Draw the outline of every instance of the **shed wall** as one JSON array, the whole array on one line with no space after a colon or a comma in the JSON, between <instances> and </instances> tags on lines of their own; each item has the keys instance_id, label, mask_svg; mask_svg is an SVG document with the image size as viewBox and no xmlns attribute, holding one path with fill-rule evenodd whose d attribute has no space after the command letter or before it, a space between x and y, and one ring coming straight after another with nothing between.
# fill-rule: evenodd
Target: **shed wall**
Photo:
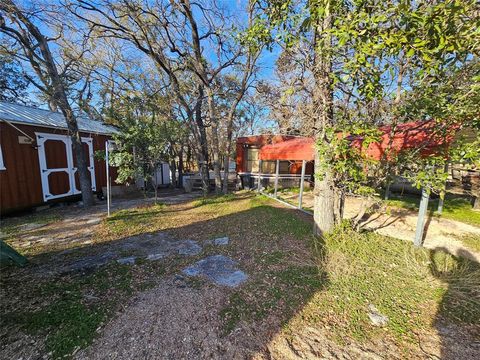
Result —
<instances>
[{"instance_id":1,"label":"shed wall","mask_svg":"<svg viewBox=\"0 0 480 360\"><path fill-rule=\"evenodd\" d=\"M3 214L13 211L40 205L44 203L43 199L38 152L34 144L19 144L19 136L25 136L8 124L2 121L0 124L0 145L2 149L5 170L0 170L0 212ZM16 124L14 125L34 139L36 139L35 132L66 135L68 134L66 130L44 127ZM96 185L97 190L101 190L102 186L106 186L105 164L103 160L94 159ZM82 137L93 137L93 149L94 153L99 150L105 150L105 141L111 138L108 136L81 132ZM64 153L60 152L57 154L49 154L54 156L60 163L65 156ZM111 168L112 179L116 179L116 172L115 168Z\"/></svg>"}]
</instances>

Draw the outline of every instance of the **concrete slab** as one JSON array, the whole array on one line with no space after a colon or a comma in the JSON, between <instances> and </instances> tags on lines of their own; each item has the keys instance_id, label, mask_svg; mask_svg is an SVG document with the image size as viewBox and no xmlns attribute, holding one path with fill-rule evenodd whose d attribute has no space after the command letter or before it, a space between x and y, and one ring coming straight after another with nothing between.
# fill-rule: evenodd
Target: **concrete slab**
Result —
<instances>
[{"instance_id":1,"label":"concrete slab","mask_svg":"<svg viewBox=\"0 0 480 360\"><path fill-rule=\"evenodd\" d=\"M224 246L229 244L229 238L227 237L221 237L217 238L208 240L204 243L208 244L206 245Z\"/></svg>"},{"instance_id":2,"label":"concrete slab","mask_svg":"<svg viewBox=\"0 0 480 360\"><path fill-rule=\"evenodd\" d=\"M124 265L131 265L135 264L136 258L137 257L127 257L125 258L116 259L118 263Z\"/></svg>"},{"instance_id":3,"label":"concrete slab","mask_svg":"<svg viewBox=\"0 0 480 360\"><path fill-rule=\"evenodd\" d=\"M195 241L193 240L185 240L180 242L176 245L178 254L183 255L188 255L190 256L197 255L202 251L202 247Z\"/></svg>"},{"instance_id":4,"label":"concrete slab","mask_svg":"<svg viewBox=\"0 0 480 360\"><path fill-rule=\"evenodd\" d=\"M222 255L213 255L199 261L183 270L183 273L189 276L203 276L218 285L232 287L236 287L247 280L248 276L242 271L237 268L237 263L230 258Z\"/></svg>"}]
</instances>

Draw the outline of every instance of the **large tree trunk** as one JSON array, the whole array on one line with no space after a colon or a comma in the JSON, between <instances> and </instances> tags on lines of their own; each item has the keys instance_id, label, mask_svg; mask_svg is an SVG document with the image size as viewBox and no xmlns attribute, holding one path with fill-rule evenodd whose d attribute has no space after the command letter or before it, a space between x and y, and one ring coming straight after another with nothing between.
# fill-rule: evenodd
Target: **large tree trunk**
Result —
<instances>
[{"instance_id":1,"label":"large tree trunk","mask_svg":"<svg viewBox=\"0 0 480 360\"><path fill-rule=\"evenodd\" d=\"M169 187L176 188L177 184L176 169L176 163L174 159L170 162L171 178L171 186Z\"/></svg>"},{"instance_id":2,"label":"large tree trunk","mask_svg":"<svg viewBox=\"0 0 480 360\"><path fill-rule=\"evenodd\" d=\"M53 109L59 108L64 116L72 143L72 148L76 158L76 164L84 206L93 206L94 200L91 185L91 179L86 160L76 119L67 98L64 82L65 78L59 74L57 67L49 47L47 39L41 32L12 1L6 1L3 10L17 17L19 21L23 23L31 36L35 39L36 43L32 42L30 37L19 33L19 37L23 39L21 43L33 68L46 87L42 90L48 97L49 106ZM43 63L40 67L39 62ZM41 61L37 60L42 57ZM40 53L36 53L38 49Z\"/></svg>"},{"instance_id":3,"label":"large tree trunk","mask_svg":"<svg viewBox=\"0 0 480 360\"><path fill-rule=\"evenodd\" d=\"M178 182L177 186L178 188L182 188L183 186L183 173L184 169L183 152L183 145L180 150L178 155L179 159L178 164Z\"/></svg>"},{"instance_id":4,"label":"large tree trunk","mask_svg":"<svg viewBox=\"0 0 480 360\"><path fill-rule=\"evenodd\" d=\"M223 194L227 194L228 192L228 181L229 173L230 153L230 144L228 144L227 147L227 153L225 157L224 164L224 176L222 188L222 192Z\"/></svg>"},{"instance_id":5,"label":"large tree trunk","mask_svg":"<svg viewBox=\"0 0 480 360\"><path fill-rule=\"evenodd\" d=\"M229 170L230 156L232 149L233 124L234 112L237 106L240 101L241 97L243 97L243 91L237 98L230 111L227 118L227 140L226 153L224 167L224 173L223 188L222 190L224 194L228 194L228 180Z\"/></svg>"},{"instance_id":6,"label":"large tree trunk","mask_svg":"<svg viewBox=\"0 0 480 360\"><path fill-rule=\"evenodd\" d=\"M213 93L211 89L207 88L207 94L209 114L209 118L211 126L212 132L212 148L213 166L215 182L215 193L220 194L222 190L221 168L220 163L221 156L220 155L219 137L218 130L218 120L215 114L214 101L214 97Z\"/></svg>"},{"instance_id":7,"label":"large tree trunk","mask_svg":"<svg viewBox=\"0 0 480 360\"><path fill-rule=\"evenodd\" d=\"M331 39L328 31L332 25L332 17L330 4L325 5L323 18L318 21L316 30L315 55L315 71L314 75L316 84L315 98L314 99L315 106L318 111L315 118L314 127L314 138L316 143L321 143L325 145L328 140L325 135L327 127L333 126L333 83L331 75L332 71L332 63L330 50L331 44ZM329 164L322 164L318 152L315 154L315 175L316 175L314 191L314 234L320 236L332 230L335 225L341 220L342 206L342 201L337 197L341 196L341 192L336 187L334 179L334 175L329 168Z\"/></svg>"},{"instance_id":8,"label":"large tree trunk","mask_svg":"<svg viewBox=\"0 0 480 360\"><path fill-rule=\"evenodd\" d=\"M208 153L208 149L207 136L205 126L203 121L201 109L202 105L202 101L204 92L202 86L198 86L198 96L197 103L195 109L195 120L199 135L199 151L197 155L197 162L202 182L202 190L205 197L209 192L210 185L208 163L209 158Z\"/></svg>"},{"instance_id":9,"label":"large tree trunk","mask_svg":"<svg viewBox=\"0 0 480 360\"><path fill-rule=\"evenodd\" d=\"M58 74L56 78L52 78L54 85L55 93L52 100L57 104L66 120L72 143L72 149L76 158L76 162L77 172L79 176L80 189L82 194L83 205L86 207L93 205L94 201L91 182L91 176L87 166L87 161L81 140L81 136L78 127L76 119L66 97L64 88L60 78L59 79Z\"/></svg>"},{"instance_id":10,"label":"large tree trunk","mask_svg":"<svg viewBox=\"0 0 480 360\"><path fill-rule=\"evenodd\" d=\"M337 214L340 214L340 204L336 198L338 195L331 174L325 174L324 178L315 180L314 195L314 235L322 236L327 232L331 231L337 222ZM319 171L316 160L315 171Z\"/></svg>"}]
</instances>

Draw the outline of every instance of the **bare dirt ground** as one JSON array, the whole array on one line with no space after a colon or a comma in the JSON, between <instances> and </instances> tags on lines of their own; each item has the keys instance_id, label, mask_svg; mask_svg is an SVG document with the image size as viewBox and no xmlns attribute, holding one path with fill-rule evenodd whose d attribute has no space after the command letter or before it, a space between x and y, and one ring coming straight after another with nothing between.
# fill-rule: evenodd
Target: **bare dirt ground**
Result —
<instances>
[{"instance_id":1,"label":"bare dirt ground","mask_svg":"<svg viewBox=\"0 0 480 360\"><path fill-rule=\"evenodd\" d=\"M297 359L364 359L401 358L396 355L398 349L392 344L379 342L373 346L362 346L353 342L340 346L328 337L328 332L320 328L307 328L293 336L282 333L273 335L265 324L255 327L242 322L232 333L225 336L222 330L222 322L219 314L228 298L228 290L206 284L197 288L193 288L180 279L174 277L163 281L158 287L133 299L121 314L107 325L100 336L91 347L77 354L74 358L81 359L238 359ZM272 341L265 346L264 341L273 336ZM277 322L273 319L268 319L266 323Z\"/></svg>"},{"instance_id":2,"label":"bare dirt ground","mask_svg":"<svg viewBox=\"0 0 480 360\"><path fill-rule=\"evenodd\" d=\"M480 227L473 226L465 223L439 217L434 217L430 214L427 218L426 222L423 246L429 249L442 249L456 256L463 256L480 263L480 253L466 247L458 238L469 234L480 238ZM362 226L366 229L372 230L380 234L396 238L407 241L413 241L416 229L418 213L408 209L389 207L384 206L377 211L365 217L361 222ZM347 197L345 203L345 218L352 218L357 215L362 205L362 198L358 197ZM310 208L313 206L313 193L306 193L304 196L304 208ZM298 195L296 194L284 197L287 199L297 201Z\"/></svg>"},{"instance_id":3,"label":"bare dirt ground","mask_svg":"<svg viewBox=\"0 0 480 360\"><path fill-rule=\"evenodd\" d=\"M35 254L38 252L45 252L45 248L49 248L51 252L57 249L67 250L69 248L75 248L79 246L87 246L92 244L94 235L107 214L106 202L102 202L87 210L77 205L73 205L48 209L36 214L42 217L46 217L48 222L44 223L28 222L28 216L24 218L20 217L9 218L5 223L10 224L23 223L14 230L19 234L10 243L13 247L27 252L27 254ZM113 199L111 210L113 212L120 209L129 209L141 206L147 206L154 203L154 198L148 198L140 197L129 199ZM180 193L168 191L161 194L157 200L160 203L172 205L192 200L199 197L200 193ZM2 237L6 236L3 232L3 225L2 228Z\"/></svg>"},{"instance_id":4,"label":"bare dirt ground","mask_svg":"<svg viewBox=\"0 0 480 360\"><path fill-rule=\"evenodd\" d=\"M115 229L118 233L106 232L105 205L99 205L87 211L79 208L66 208L59 219L41 226L27 223L20 225L20 231L10 244L26 253L32 264L23 269L11 269L3 275L6 284L2 291L2 307L12 313L41 308L50 301L69 296L71 278L78 281L116 260L139 256L136 262L123 264L113 270L123 272L105 285L105 293L88 284L80 291L80 303L88 308L106 301L115 294L110 288L124 277L147 278L150 285L131 288L132 294L122 298L115 306L115 312L93 329L95 336L92 344L85 348L77 347L68 357L79 359L349 359L390 359L413 358L478 359L480 355L480 340L463 327L448 323L418 333L418 344L408 345L406 350L386 332L374 340L359 341L344 337L340 341L334 339L332 326L321 324L306 324L302 310L326 285L327 279L317 283L317 269L304 238L308 238L310 226L305 230L295 228L297 221L310 222L309 216L290 210L282 210L283 218L271 208L284 208L276 202L255 204L250 195L229 202L198 204L194 202L198 194L164 194L158 200L167 205L150 217L140 221L142 213L118 215ZM0 332L0 359L47 359L55 356L48 349L49 333L29 333L18 324L9 323ZM181 270L195 261L217 252L235 259L248 276L248 281L237 288L216 285L206 280L185 276ZM411 220L408 214L379 215L368 224L396 237L400 234L400 224L406 228L401 233L410 237ZM187 239L201 245L202 253L189 256L175 255L165 241L176 244ZM41 292L15 289L16 284L30 285L38 281L55 287L50 298L37 298ZM116 209L141 209L152 204L152 199L129 199L113 202ZM212 246L211 239L226 234L231 242L225 247ZM431 221L430 228L460 226ZM144 258L159 251L165 254L150 262ZM309 278L302 275L312 270L316 277ZM472 230L461 226L460 231Z\"/></svg>"}]
</instances>

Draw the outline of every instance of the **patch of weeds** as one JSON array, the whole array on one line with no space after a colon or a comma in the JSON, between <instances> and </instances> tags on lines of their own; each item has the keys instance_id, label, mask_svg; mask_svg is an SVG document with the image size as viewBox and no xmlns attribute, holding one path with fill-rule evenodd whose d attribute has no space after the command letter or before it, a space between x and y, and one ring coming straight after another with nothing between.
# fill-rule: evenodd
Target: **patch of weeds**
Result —
<instances>
[{"instance_id":1,"label":"patch of weeds","mask_svg":"<svg viewBox=\"0 0 480 360\"><path fill-rule=\"evenodd\" d=\"M271 221L266 222L265 225L266 229L273 235L291 235L299 239L303 239L309 237L312 231L310 224L305 220L296 215L295 210L288 210L277 208L266 206L268 207L256 208L261 212Z\"/></svg>"},{"instance_id":2,"label":"patch of weeds","mask_svg":"<svg viewBox=\"0 0 480 360\"><path fill-rule=\"evenodd\" d=\"M111 264L87 276L76 276L69 278L63 278L58 281L41 284L37 290L39 298L50 299L49 303L36 311L30 311L20 314L8 314L13 318L28 332L34 334L42 334L46 336L45 342L47 351L52 353L53 358L60 358L69 357L75 349L87 347L95 336L96 330L113 312L118 301L124 296L131 294L132 290L131 280L132 280L131 270L126 266ZM89 302L86 295L103 301Z\"/></svg>"},{"instance_id":3,"label":"patch of weeds","mask_svg":"<svg viewBox=\"0 0 480 360\"><path fill-rule=\"evenodd\" d=\"M106 219L105 223L107 230L115 235L130 235L148 232L151 228L154 218L160 215L165 207L165 204L157 204L146 207L139 207L131 209L121 210L114 213L108 218Z\"/></svg>"},{"instance_id":4,"label":"patch of weeds","mask_svg":"<svg viewBox=\"0 0 480 360\"><path fill-rule=\"evenodd\" d=\"M431 274L443 284L443 287L438 289L438 293L442 295L438 297L440 315L460 323L475 324L480 324L480 264L461 257L454 257L440 250L430 252L430 268Z\"/></svg>"},{"instance_id":5,"label":"patch of weeds","mask_svg":"<svg viewBox=\"0 0 480 360\"><path fill-rule=\"evenodd\" d=\"M230 296L228 306L223 309L220 314L223 320L223 331L227 333L231 332L240 320L251 321L257 321L266 317L267 315L275 313L284 321L288 319L308 301L312 295L326 284L326 277L314 266L290 266L282 270L266 272L261 278L238 290Z\"/></svg>"},{"instance_id":6,"label":"patch of weeds","mask_svg":"<svg viewBox=\"0 0 480 360\"><path fill-rule=\"evenodd\" d=\"M468 248L473 251L478 252L480 252L480 235L472 234L468 234L470 235L457 236L455 237L459 240Z\"/></svg>"},{"instance_id":7,"label":"patch of weeds","mask_svg":"<svg viewBox=\"0 0 480 360\"><path fill-rule=\"evenodd\" d=\"M61 358L69 355L76 347L83 348L90 344L95 335L95 331L106 317L106 310L98 306L88 306L82 303L81 295L77 293L73 293L62 297L61 300L56 301L51 305L37 312L31 313L27 315L26 324L27 331L35 333L49 329L49 332L46 338L46 347L48 351L51 351L54 358Z\"/></svg>"},{"instance_id":8,"label":"patch of weeds","mask_svg":"<svg viewBox=\"0 0 480 360\"><path fill-rule=\"evenodd\" d=\"M235 194L225 194L227 195L214 196L204 197L200 199L193 202L193 207L198 207L206 205L221 204L231 201L236 200L236 198Z\"/></svg>"},{"instance_id":9,"label":"patch of weeds","mask_svg":"<svg viewBox=\"0 0 480 360\"><path fill-rule=\"evenodd\" d=\"M281 208L262 205L253 207L253 210L258 216L262 218L262 224L264 228L264 231L273 236L281 236L290 235L299 239L303 239L309 237L312 231L311 223L298 215L295 210L288 210Z\"/></svg>"},{"instance_id":10,"label":"patch of weeds","mask_svg":"<svg viewBox=\"0 0 480 360\"><path fill-rule=\"evenodd\" d=\"M241 294L236 292L230 296L228 306L221 310L220 315L223 320L223 331L227 334L234 330L235 327L242 317L243 316L249 315L253 312L249 305L245 299Z\"/></svg>"},{"instance_id":11,"label":"patch of weeds","mask_svg":"<svg viewBox=\"0 0 480 360\"><path fill-rule=\"evenodd\" d=\"M478 292L480 285L480 273L477 264L464 259L457 259L441 251L437 252L416 248L410 243L368 232L358 233L344 225L324 238L325 254L319 260L319 265L325 268L328 275L328 286L325 291L318 292L302 312L302 319L313 324L319 322L329 326L338 338L352 337L358 340L370 339L381 333L380 329L373 326L368 317L368 305L372 304L390 319L384 328L395 337L409 342L415 340L413 336L418 329L427 328L439 317L451 317L463 322L472 323L479 321L480 303Z\"/></svg>"},{"instance_id":12,"label":"patch of weeds","mask_svg":"<svg viewBox=\"0 0 480 360\"><path fill-rule=\"evenodd\" d=\"M281 251L273 251L273 252L260 255L259 258L260 262L267 265L273 265L280 264L285 257L285 254Z\"/></svg>"}]
</instances>

